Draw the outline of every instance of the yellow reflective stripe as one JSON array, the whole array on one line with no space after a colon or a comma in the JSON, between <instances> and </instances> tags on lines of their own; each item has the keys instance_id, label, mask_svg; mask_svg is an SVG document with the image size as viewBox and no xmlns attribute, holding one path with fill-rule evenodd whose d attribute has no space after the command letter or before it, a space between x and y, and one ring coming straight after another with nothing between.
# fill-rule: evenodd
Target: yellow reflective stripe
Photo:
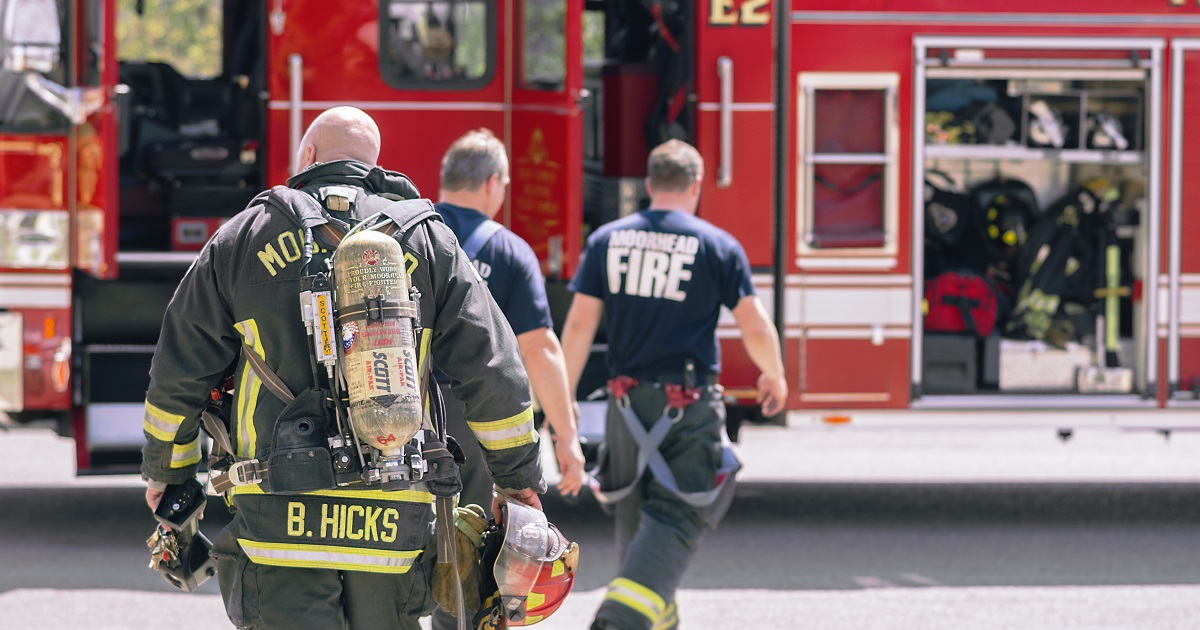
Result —
<instances>
[{"instance_id":1,"label":"yellow reflective stripe","mask_svg":"<svg viewBox=\"0 0 1200 630\"><path fill-rule=\"evenodd\" d=\"M238 389L239 401L237 412L238 433L235 448L243 459L255 457L256 431L253 419L262 386L261 380L248 363L243 361L241 382ZM255 320L248 319L235 324L235 328L241 333L246 343L265 361L266 357Z\"/></svg>"},{"instance_id":2,"label":"yellow reflective stripe","mask_svg":"<svg viewBox=\"0 0 1200 630\"><path fill-rule=\"evenodd\" d=\"M527 408L520 413L507 419L487 422L468 422L469 427L474 433L483 447L492 450L510 448L536 442L538 438L534 425L532 408Z\"/></svg>"},{"instance_id":3,"label":"yellow reflective stripe","mask_svg":"<svg viewBox=\"0 0 1200 630\"><path fill-rule=\"evenodd\" d=\"M551 573L551 577L556 577L563 574L565 571L565 563L561 559L555 560L552 564Z\"/></svg>"},{"instance_id":4,"label":"yellow reflective stripe","mask_svg":"<svg viewBox=\"0 0 1200 630\"><path fill-rule=\"evenodd\" d=\"M173 441L184 419L183 415L170 414L146 401L144 407L144 416L143 427L144 431L157 439L167 442Z\"/></svg>"},{"instance_id":5,"label":"yellow reflective stripe","mask_svg":"<svg viewBox=\"0 0 1200 630\"><path fill-rule=\"evenodd\" d=\"M184 468L199 463L201 456L200 439L198 437L190 443L186 444L173 444L170 468L174 469L179 468Z\"/></svg>"},{"instance_id":6,"label":"yellow reflective stripe","mask_svg":"<svg viewBox=\"0 0 1200 630\"><path fill-rule=\"evenodd\" d=\"M418 373L423 379L425 374L425 369L429 355L432 333L432 329L428 328L423 328L421 332L420 345L420 361L418 367Z\"/></svg>"},{"instance_id":7,"label":"yellow reflective stripe","mask_svg":"<svg viewBox=\"0 0 1200 630\"><path fill-rule=\"evenodd\" d=\"M673 599L668 605L662 617L652 628L652 630L670 630L678 626L678 620L676 603Z\"/></svg>"},{"instance_id":8,"label":"yellow reflective stripe","mask_svg":"<svg viewBox=\"0 0 1200 630\"><path fill-rule=\"evenodd\" d=\"M393 551L326 545L315 545L261 542L238 538L239 544L246 555L257 564L301 568L322 568L396 574L406 573L420 554L421 550L407 551Z\"/></svg>"},{"instance_id":9,"label":"yellow reflective stripe","mask_svg":"<svg viewBox=\"0 0 1200 630\"><path fill-rule=\"evenodd\" d=\"M663 616L665 607L664 601L658 594L646 587L626 578L616 578L610 584L604 599L618 602L640 613L649 619L655 625Z\"/></svg>"},{"instance_id":10,"label":"yellow reflective stripe","mask_svg":"<svg viewBox=\"0 0 1200 630\"><path fill-rule=\"evenodd\" d=\"M342 491L328 490L320 490L288 496L313 496L348 499L375 500L389 502L406 502L424 504L431 504L433 500L433 495L427 492L411 490L395 491L369 490L346 490ZM267 495L258 484L235 486L230 490L230 495Z\"/></svg>"},{"instance_id":11,"label":"yellow reflective stripe","mask_svg":"<svg viewBox=\"0 0 1200 630\"><path fill-rule=\"evenodd\" d=\"M527 610L530 609L540 607L545 603L545 596L544 594L531 591L527 596L525 606ZM535 621L540 619L540 617L532 621L528 615L525 620L526 625L530 625Z\"/></svg>"}]
</instances>

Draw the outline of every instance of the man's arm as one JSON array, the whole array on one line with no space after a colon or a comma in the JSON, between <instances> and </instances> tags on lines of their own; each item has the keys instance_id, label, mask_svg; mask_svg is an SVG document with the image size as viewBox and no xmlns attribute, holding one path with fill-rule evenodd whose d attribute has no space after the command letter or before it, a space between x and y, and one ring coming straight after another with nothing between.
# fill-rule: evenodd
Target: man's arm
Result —
<instances>
[{"instance_id":1,"label":"man's arm","mask_svg":"<svg viewBox=\"0 0 1200 630\"><path fill-rule=\"evenodd\" d=\"M757 385L757 400L762 406L762 411L765 416L773 416L781 411L786 403L788 392L780 350L778 333L774 325L769 319L761 302L756 295L748 295L740 299L732 312L742 334L743 343L751 359L761 372Z\"/></svg>"},{"instance_id":2,"label":"man's arm","mask_svg":"<svg viewBox=\"0 0 1200 630\"><path fill-rule=\"evenodd\" d=\"M563 330L562 344L568 379L569 391L574 395L591 350L591 346L603 312L603 300L583 293L575 293Z\"/></svg>"},{"instance_id":3,"label":"man's arm","mask_svg":"<svg viewBox=\"0 0 1200 630\"><path fill-rule=\"evenodd\" d=\"M432 304L437 314L423 325L433 332L431 355L435 363L452 381L451 394L466 405L465 416L468 426L480 443L490 476L498 488L509 494L527 497L530 505L537 502L536 494L545 492L537 433L534 426L529 382L516 339L508 322L448 228L443 223L430 221L425 223L429 241L430 265L423 265L432 276L432 296L422 298L422 305Z\"/></svg>"},{"instance_id":4,"label":"man's arm","mask_svg":"<svg viewBox=\"0 0 1200 630\"><path fill-rule=\"evenodd\" d=\"M557 338L549 328L544 327L528 331L517 336L518 343L532 387L555 434L554 446L562 477L558 487L562 493L576 495L582 486L584 471L584 458L579 444L576 423L572 409L572 397L568 385L568 380L563 352Z\"/></svg>"}]
</instances>

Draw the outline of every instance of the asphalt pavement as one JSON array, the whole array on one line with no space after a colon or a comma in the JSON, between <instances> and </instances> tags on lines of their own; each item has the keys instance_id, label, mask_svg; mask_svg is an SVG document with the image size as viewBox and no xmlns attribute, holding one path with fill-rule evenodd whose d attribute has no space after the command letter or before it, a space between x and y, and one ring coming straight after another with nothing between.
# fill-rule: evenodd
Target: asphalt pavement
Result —
<instances>
[{"instance_id":1,"label":"asphalt pavement","mask_svg":"<svg viewBox=\"0 0 1200 630\"><path fill-rule=\"evenodd\" d=\"M679 594L682 628L973 628L1196 628L1200 593L1200 434L1175 434L1168 440L1153 432L1079 431L1065 444L1051 431L803 431L772 427L748 427L738 450L746 465L733 510L721 528L709 534ZM149 569L143 541L153 527L136 476L75 478L71 443L42 430L0 433L0 627L49 629L228 628L213 580L194 594L177 594ZM536 626L543 630L584 629L617 567L609 520L590 497L570 502L551 493L544 502L552 521L582 546L582 561L574 592L554 617ZM213 535L228 516L211 507L203 529Z\"/></svg>"}]
</instances>

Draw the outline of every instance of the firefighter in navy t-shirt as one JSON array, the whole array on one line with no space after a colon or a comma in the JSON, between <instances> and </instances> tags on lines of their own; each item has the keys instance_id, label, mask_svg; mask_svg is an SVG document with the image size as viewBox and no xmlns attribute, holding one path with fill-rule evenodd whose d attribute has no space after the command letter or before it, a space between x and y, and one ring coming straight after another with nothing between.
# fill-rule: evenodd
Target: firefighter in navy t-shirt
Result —
<instances>
[{"instance_id":1,"label":"firefighter in navy t-shirt","mask_svg":"<svg viewBox=\"0 0 1200 630\"><path fill-rule=\"evenodd\" d=\"M442 160L440 198L435 208L458 238L513 330L533 389L554 432L555 453L563 477L557 488L567 494L577 494L583 484L584 460L578 440L561 346L555 335L540 265L530 246L518 236L491 220L503 205L509 177L509 166L504 145L488 130L469 132L453 143ZM447 409L447 422L450 435L469 437L459 441L466 454L466 462L460 469L463 487L458 504L491 505L492 484L487 472L476 458L481 457L480 446L490 451L505 448L505 440L475 442L465 418L466 408L452 393L447 376L437 375ZM440 610L434 614L433 628L456 628L454 617Z\"/></svg>"},{"instance_id":2,"label":"firefighter in navy t-shirt","mask_svg":"<svg viewBox=\"0 0 1200 630\"><path fill-rule=\"evenodd\" d=\"M729 234L695 216L703 175L703 160L692 146L673 139L655 148L649 156L647 184L651 208L602 226L588 240L585 258L570 287L576 294L564 327L563 346L573 390L577 385L602 314L607 314L609 405L606 427L606 456L601 462L599 495L615 507L617 547L622 561L591 626L593 630L671 628L679 625L674 595L707 527L719 523L732 491L721 469L725 444L725 407L717 376L721 365L715 332L722 305L732 310L750 358L762 372L758 380L758 401L767 417L782 411L787 395L777 331L754 292L748 261L740 244ZM654 448L649 466L637 464L639 448ZM729 491L718 495L718 487L728 485Z\"/></svg>"}]
</instances>

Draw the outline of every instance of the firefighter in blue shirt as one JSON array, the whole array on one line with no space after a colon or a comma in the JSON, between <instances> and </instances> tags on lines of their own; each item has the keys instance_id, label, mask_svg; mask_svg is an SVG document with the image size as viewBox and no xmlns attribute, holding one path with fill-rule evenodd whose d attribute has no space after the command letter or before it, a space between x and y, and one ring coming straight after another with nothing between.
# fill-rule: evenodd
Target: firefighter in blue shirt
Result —
<instances>
[{"instance_id":1,"label":"firefighter in blue shirt","mask_svg":"<svg viewBox=\"0 0 1200 630\"><path fill-rule=\"evenodd\" d=\"M229 431L238 464L265 462L283 439L298 440L328 414L327 388L316 388L298 294L304 267L321 268L335 247L322 227L355 225L377 209L413 208L411 224L395 232L419 299L422 347L455 383L454 393L468 403L467 417L477 440L497 444L483 453L496 485L509 497L540 509L537 493L545 491L526 375L513 335L452 234L405 176L376 167L381 135L372 118L352 107L337 107L319 115L304 135L297 158L299 172L288 181L289 190L260 195L212 237L187 273L169 305L153 360L145 406L142 474L148 484L146 499L152 510L162 498L164 487L194 478L200 459L199 423L212 391L232 367L235 385ZM310 468L292 468L294 477L278 478L286 493L275 488L275 462L248 483L235 482L226 499L237 509L232 521L212 543L221 589L230 621L243 628L419 628L418 619L435 608L429 582L434 560L432 486L416 482L411 489L390 491L358 481L326 489L289 491L287 483L308 484ZM318 234L310 266L303 261L306 225ZM306 454L313 458L328 440L323 430ZM298 421L290 411L303 400L313 403ZM297 205L280 207L271 200L284 193ZM298 393L291 404L279 393Z\"/></svg>"},{"instance_id":2,"label":"firefighter in blue shirt","mask_svg":"<svg viewBox=\"0 0 1200 630\"><path fill-rule=\"evenodd\" d=\"M562 350L555 335L540 265L532 249L524 240L492 219L504 204L510 168L503 143L487 129L467 133L452 144L442 160L439 202L434 206L457 237L513 330L535 394L554 432L554 446L562 477L558 489L567 494L576 494L583 484L584 460L578 440ZM491 482L482 464L480 448L473 440L462 440L467 462L460 468L463 484L459 504L489 505L492 497ZM438 382L445 395L449 434L466 436L470 430L465 417L465 406L452 395L449 378L439 373ZM454 628L454 618L440 609L434 616L434 628ZM483 449L497 448L498 444L481 441Z\"/></svg>"},{"instance_id":3,"label":"firefighter in blue shirt","mask_svg":"<svg viewBox=\"0 0 1200 630\"><path fill-rule=\"evenodd\" d=\"M777 332L754 291L745 251L731 235L695 216L703 175L703 160L692 146L674 139L653 149L648 160L649 209L604 225L589 237L584 261L569 287L576 293L563 330L563 345L572 387L577 386L602 314L607 314L609 397L605 455L600 464L598 496L615 509L617 546L622 561L591 626L593 630L641 630L674 628L679 624L674 595L705 531L719 522L732 497L732 478L737 468L727 447L723 393L717 382L720 366L715 330L722 305L732 310L750 358L761 371L756 387L764 415L780 413L788 397ZM639 449L653 450L639 458Z\"/></svg>"}]
</instances>

